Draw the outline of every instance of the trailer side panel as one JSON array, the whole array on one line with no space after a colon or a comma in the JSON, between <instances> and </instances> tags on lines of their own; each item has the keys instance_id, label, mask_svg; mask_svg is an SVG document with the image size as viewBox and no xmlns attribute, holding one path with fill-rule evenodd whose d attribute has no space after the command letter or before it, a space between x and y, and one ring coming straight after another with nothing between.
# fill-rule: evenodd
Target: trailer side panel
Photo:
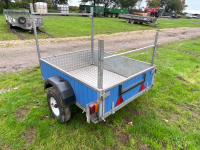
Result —
<instances>
[{"instance_id":1,"label":"trailer side panel","mask_svg":"<svg viewBox=\"0 0 200 150\"><path fill-rule=\"evenodd\" d=\"M42 61L40 61L41 68L42 72L42 76L45 80L51 77L57 76L57 75L67 80L71 85L74 91L76 98L76 102L77 102L85 108L86 108L86 104L90 103L96 100L97 100L97 92L88 87L77 81L68 76L61 72L51 66L47 64Z\"/></svg>"}]
</instances>

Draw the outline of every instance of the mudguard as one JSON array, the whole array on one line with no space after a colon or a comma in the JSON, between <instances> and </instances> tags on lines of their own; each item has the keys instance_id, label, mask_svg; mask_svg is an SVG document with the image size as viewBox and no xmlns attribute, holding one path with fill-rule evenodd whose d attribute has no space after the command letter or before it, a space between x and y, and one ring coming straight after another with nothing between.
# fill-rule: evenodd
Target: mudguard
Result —
<instances>
[{"instance_id":1,"label":"mudguard","mask_svg":"<svg viewBox=\"0 0 200 150\"><path fill-rule=\"evenodd\" d=\"M56 76L52 77L46 80L44 85L44 89L46 89L50 87L55 86L59 92L61 96L63 103L64 104L67 106L71 104L76 102L76 100L74 92L69 82L61 77L59 76Z\"/></svg>"}]
</instances>

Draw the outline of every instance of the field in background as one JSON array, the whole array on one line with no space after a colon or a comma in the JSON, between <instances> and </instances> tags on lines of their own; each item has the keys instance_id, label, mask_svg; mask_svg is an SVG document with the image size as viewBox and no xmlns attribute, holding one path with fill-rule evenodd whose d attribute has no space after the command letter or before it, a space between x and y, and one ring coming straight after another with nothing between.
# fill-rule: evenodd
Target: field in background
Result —
<instances>
[{"instance_id":1,"label":"field in background","mask_svg":"<svg viewBox=\"0 0 200 150\"><path fill-rule=\"evenodd\" d=\"M95 124L86 124L86 114L74 105L71 106L72 118L65 124L61 124L52 118L46 100L46 91L43 90L43 83L40 72L39 67L28 69L21 71L6 73L5 71L0 77L0 147L4 149L96 149L137 149L141 148L146 149L200 149L200 122L199 118L200 112L200 53L199 48L200 39L193 39L195 40L178 41L159 46L156 53L155 63L157 66L157 72L155 78L155 87L120 110L110 117L106 118L106 123L102 122ZM147 62L151 62L152 48L146 51L126 56L127 57ZM133 126L129 126L127 122L133 122ZM118 22L123 24L122 20ZM132 26L127 24L123 23L127 26ZM95 21L99 21L98 17ZM82 19L87 21L87 18Z\"/></svg>"},{"instance_id":2,"label":"field in background","mask_svg":"<svg viewBox=\"0 0 200 150\"><path fill-rule=\"evenodd\" d=\"M124 19L110 18L105 17L107 18L94 18L94 33L95 35L100 34L110 34L120 32L134 31L141 30L148 30L159 29L168 28L189 27L198 27L200 26L200 22L199 20L195 21L191 20L173 19L169 20L158 20L157 22L161 24L156 27L153 26L155 25L150 25L142 24L144 25L136 24L127 24ZM86 17L63 16L42 16L44 20L44 25L40 27L41 30L46 32L56 38L74 37L83 36L89 36L90 34L90 18ZM12 40L19 39L17 36L10 32L6 23L3 15L0 15L0 40ZM34 34L28 34L28 31L20 29L16 29L17 33L18 32L27 39L34 39ZM42 33L38 33L38 38L48 38L48 36Z\"/></svg>"}]
</instances>

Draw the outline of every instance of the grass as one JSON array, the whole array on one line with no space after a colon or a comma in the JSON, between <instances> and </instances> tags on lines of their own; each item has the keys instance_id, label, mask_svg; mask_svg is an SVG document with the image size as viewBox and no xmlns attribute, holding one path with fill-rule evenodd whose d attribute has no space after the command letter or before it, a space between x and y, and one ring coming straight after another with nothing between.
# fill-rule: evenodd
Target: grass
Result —
<instances>
[{"instance_id":1,"label":"grass","mask_svg":"<svg viewBox=\"0 0 200 150\"><path fill-rule=\"evenodd\" d=\"M40 27L40 29L52 35L56 38L74 37L83 36L89 36L90 34L90 18L86 17L64 16L46 16L42 18L44 19L44 25ZM142 24L144 25L137 24L131 25L133 24L127 24L124 19L110 18L104 17L106 18L94 18L94 33L95 35L100 34L110 34L120 32L134 31L141 30L148 30L159 29L168 28L189 27L199 27L200 24L192 22L185 22L165 20L160 20L156 21L161 24L157 26L159 27L154 27L154 25L150 25ZM1 32L0 36L0 40L14 40L19 38L17 37L8 31L8 28L3 15L0 15L0 32ZM31 34L28 34L28 31L20 29L17 29L18 32L28 39L33 39L35 35ZM47 38L48 36L42 33L39 33L38 36L40 39L43 38Z\"/></svg>"},{"instance_id":2,"label":"grass","mask_svg":"<svg viewBox=\"0 0 200 150\"><path fill-rule=\"evenodd\" d=\"M3 15L0 15L0 40L15 40L19 38L15 35L14 35L11 33L10 32L8 28L8 26L6 22L5 23L5 19Z\"/></svg>"},{"instance_id":3,"label":"grass","mask_svg":"<svg viewBox=\"0 0 200 150\"><path fill-rule=\"evenodd\" d=\"M61 124L56 120L52 119L46 100L46 91L43 90L43 83L40 72L38 67L15 72L3 73L0 77L0 147L3 149L91 149L137 149L147 147L151 149L200 149L200 122L199 118L200 112L200 53L199 48L200 39L178 41L168 44L162 45L157 49L155 63L157 66L157 71L154 84L157 85L149 91L121 109L114 114L106 119L106 123L102 122L95 124L87 124L85 115L76 105L71 105L72 117L66 124ZM152 50L148 50L144 52L126 56L128 57L147 62L151 62L151 58ZM129 122L133 122L133 126L126 125ZM164 122L165 118L169 122Z\"/></svg>"}]
</instances>

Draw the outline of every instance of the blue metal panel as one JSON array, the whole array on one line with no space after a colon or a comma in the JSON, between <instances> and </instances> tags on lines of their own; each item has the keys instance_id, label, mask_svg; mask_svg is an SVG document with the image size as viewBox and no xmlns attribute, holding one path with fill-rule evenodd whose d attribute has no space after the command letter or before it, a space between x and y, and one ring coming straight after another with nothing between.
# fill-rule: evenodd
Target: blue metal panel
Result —
<instances>
[{"instance_id":1,"label":"blue metal panel","mask_svg":"<svg viewBox=\"0 0 200 150\"><path fill-rule=\"evenodd\" d=\"M112 109L112 103L114 100L115 107L119 97L119 86L117 86L105 92L111 91L110 92L110 96L106 98L105 99L104 113L106 113ZM140 87L141 89L141 84L132 89L122 95L123 100L125 101L132 97L138 93L139 93ZM122 90L123 90L138 82L139 81L140 81L144 78L144 74L142 74L122 84ZM145 88L146 88L146 84L148 81L148 86L150 86L152 81L153 74L150 73L153 69L147 72L146 73L146 79L144 83Z\"/></svg>"},{"instance_id":2,"label":"blue metal panel","mask_svg":"<svg viewBox=\"0 0 200 150\"><path fill-rule=\"evenodd\" d=\"M91 89L79 82L75 80L61 72L52 67L45 63L41 61L40 62L42 72L42 76L45 80L51 77L57 76L58 75L63 78L67 80L71 85L75 93L76 98L76 102L77 102L85 108L86 108L86 104L90 103L96 100L97 100L97 92Z\"/></svg>"}]
</instances>

